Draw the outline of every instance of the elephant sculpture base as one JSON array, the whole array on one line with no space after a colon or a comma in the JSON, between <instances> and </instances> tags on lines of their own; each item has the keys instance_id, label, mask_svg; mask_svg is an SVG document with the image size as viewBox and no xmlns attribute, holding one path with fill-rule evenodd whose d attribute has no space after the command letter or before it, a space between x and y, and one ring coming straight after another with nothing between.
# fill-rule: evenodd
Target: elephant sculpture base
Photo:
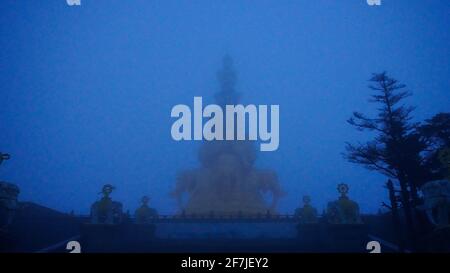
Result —
<instances>
[{"instance_id":1,"label":"elephant sculpture base","mask_svg":"<svg viewBox=\"0 0 450 273\"><path fill-rule=\"evenodd\" d=\"M430 181L423 185L421 189L424 195L424 204L423 208L427 215L430 222L438 228L450 228L450 181L446 180L436 180L434 181Z\"/></svg>"}]
</instances>

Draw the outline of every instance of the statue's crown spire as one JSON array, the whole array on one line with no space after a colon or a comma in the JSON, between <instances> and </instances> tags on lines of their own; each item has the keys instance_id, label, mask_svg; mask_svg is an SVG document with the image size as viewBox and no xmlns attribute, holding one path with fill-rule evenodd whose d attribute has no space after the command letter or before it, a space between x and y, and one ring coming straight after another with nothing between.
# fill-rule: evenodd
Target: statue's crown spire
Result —
<instances>
[{"instance_id":1,"label":"statue's crown spire","mask_svg":"<svg viewBox=\"0 0 450 273\"><path fill-rule=\"evenodd\" d=\"M217 74L220 86L220 90L215 96L216 100L219 105L236 104L239 99L239 94L236 92L235 87L237 79L236 72L234 68L233 60L227 53L223 59L222 67Z\"/></svg>"}]
</instances>

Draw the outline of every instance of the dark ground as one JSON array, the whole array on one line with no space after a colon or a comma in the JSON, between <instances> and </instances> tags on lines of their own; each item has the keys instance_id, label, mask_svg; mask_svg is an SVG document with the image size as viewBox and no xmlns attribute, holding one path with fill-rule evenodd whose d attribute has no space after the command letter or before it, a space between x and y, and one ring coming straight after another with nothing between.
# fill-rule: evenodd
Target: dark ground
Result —
<instances>
[{"instance_id":1,"label":"dark ground","mask_svg":"<svg viewBox=\"0 0 450 273\"><path fill-rule=\"evenodd\" d=\"M156 252L160 253L231 252L251 253L272 252L280 253L305 252L367 252L366 247L367 242L371 240L368 234L373 234L387 241L395 243L395 237L392 233L389 216L378 215L364 216L365 225L327 225L323 223L310 225L302 225L296 238L220 238L168 239L154 238L155 225L136 225L129 222L119 225L96 225L88 224L88 218L63 213L32 203L22 203L8 232L2 234L1 252L67 252L66 245L68 240L78 240L82 247L82 252ZM198 225L205 221L240 221L244 223L247 219L223 220L216 219L210 220L198 219ZM293 221L286 219L276 219L272 218L264 221ZM384 252L389 252L393 250L384 246ZM166 222L171 220L161 219ZM175 221L183 221L181 218Z\"/></svg>"}]
</instances>

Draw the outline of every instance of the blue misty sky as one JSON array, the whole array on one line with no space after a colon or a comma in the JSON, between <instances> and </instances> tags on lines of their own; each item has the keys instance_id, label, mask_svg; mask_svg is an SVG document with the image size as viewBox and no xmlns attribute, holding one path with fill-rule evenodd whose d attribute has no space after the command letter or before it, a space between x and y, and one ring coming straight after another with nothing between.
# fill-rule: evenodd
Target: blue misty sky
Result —
<instances>
[{"instance_id":1,"label":"blue misty sky","mask_svg":"<svg viewBox=\"0 0 450 273\"><path fill-rule=\"evenodd\" d=\"M281 212L292 212L305 193L311 195L315 206L321 210L337 196L336 185L342 182L350 184L350 197L359 202L364 212L376 212L387 194L382 186L386 178L347 162L341 156L345 142L369 139L370 135L356 131L345 122L354 109L374 114L375 106L366 103L370 92L367 87L371 73L386 70L393 76L405 83L414 94L407 102L419 106L414 114L417 120L428 118L440 111L449 111L450 99L450 2L446 0L383 0L380 7L368 7L365 0L231 1L169 1L81 0L81 7L69 7L64 0L38 1L2 0L0 15L0 151L10 153L12 158L0 167L0 179L18 184L21 189L20 200L32 201L64 211L87 213L90 205L96 199L103 183L113 183L117 188L112 197L123 202L126 209L135 210L143 194L151 195L153 205L162 213L173 213L177 207L168 194L175 185L176 172L198 166L197 156L198 142L174 142L169 132L173 121L170 117L170 108L179 103L192 105L194 95L203 96L206 103L211 103L218 86L216 76L223 54L228 53L234 58L239 77L238 90L244 94L243 103L280 104L280 146L277 152L259 153L256 166L275 170L287 195L281 202L279 208Z\"/></svg>"}]
</instances>

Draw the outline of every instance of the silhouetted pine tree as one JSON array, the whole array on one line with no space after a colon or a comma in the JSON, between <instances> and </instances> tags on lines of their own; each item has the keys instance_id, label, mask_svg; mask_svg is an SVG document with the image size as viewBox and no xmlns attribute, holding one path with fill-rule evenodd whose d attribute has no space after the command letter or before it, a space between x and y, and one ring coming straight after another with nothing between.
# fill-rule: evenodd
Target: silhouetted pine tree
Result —
<instances>
[{"instance_id":1,"label":"silhouetted pine tree","mask_svg":"<svg viewBox=\"0 0 450 273\"><path fill-rule=\"evenodd\" d=\"M411 194L417 199L417 186L414 180L417 174L422 171L421 162L421 153L426 147L417 131L418 124L411 122L411 113L415 107L407 107L401 101L412 94L405 90L405 85L400 83L383 72L384 73L374 74L370 81L372 82L369 88L375 92L369 101L379 105L378 112L375 118L370 118L359 112L354 112L352 117L347 122L361 131L369 130L377 134L374 139L365 143L360 143L356 145L347 143L345 156L348 161L355 163L360 164L371 170L375 170L392 178L399 182L401 194L401 201L404 209L408 234L411 240L414 240L413 209Z\"/></svg>"},{"instance_id":2,"label":"silhouetted pine tree","mask_svg":"<svg viewBox=\"0 0 450 273\"><path fill-rule=\"evenodd\" d=\"M448 166L444 165L441 160L440 155L444 150L450 148L450 113L438 113L430 119L427 119L422 125L418 127L417 132L427 146L427 148L424 154L424 162L423 164L426 171L422 179L424 182L434 180L442 179L448 176Z\"/></svg>"}]
</instances>

